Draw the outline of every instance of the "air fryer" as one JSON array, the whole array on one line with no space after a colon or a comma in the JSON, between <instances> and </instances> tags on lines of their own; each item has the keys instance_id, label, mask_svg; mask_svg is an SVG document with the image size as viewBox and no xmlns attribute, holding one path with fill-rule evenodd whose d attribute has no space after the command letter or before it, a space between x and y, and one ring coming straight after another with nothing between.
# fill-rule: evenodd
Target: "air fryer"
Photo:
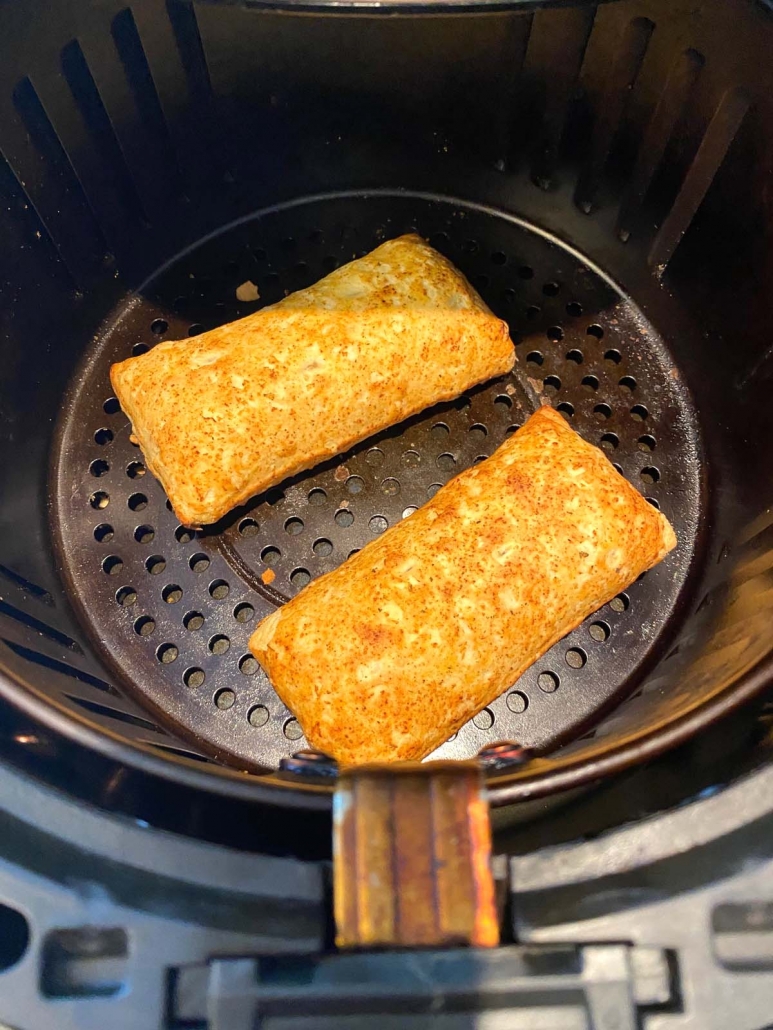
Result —
<instances>
[{"instance_id":1,"label":"air fryer","mask_svg":"<svg viewBox=\"0 0 773 1030\"><path fill-rule=\"evenodd\" d=\"M246 647L255 622L423 503L453 475L491 454L542 402L550 403L672 521L680 541L675 553L580 625L432 757L471 760L501 741L517 744L518 762L487 761L486 788L498 831L564 806L582 830L582 799L603 781L640 766L644 794L657 757L706 733L721 741L731 712L743 712L772 681L773 494L770 195L773 11L755 0L622 0L605 4L405 5L248 4L34 0L0 7L0 260L2 347L0 386L0 678L3 758L85 801L190 835L308 857L328 855L335 769L314 755ZM241 317L305 285L389 238L416 231L457 265L510 327L518 357L513 375L437 407L276 488L202 532L180 525L136 446L108 382L110 363ZM742 735L738 763L757 760L753 740Z\"/></svg>"}]
</instances>

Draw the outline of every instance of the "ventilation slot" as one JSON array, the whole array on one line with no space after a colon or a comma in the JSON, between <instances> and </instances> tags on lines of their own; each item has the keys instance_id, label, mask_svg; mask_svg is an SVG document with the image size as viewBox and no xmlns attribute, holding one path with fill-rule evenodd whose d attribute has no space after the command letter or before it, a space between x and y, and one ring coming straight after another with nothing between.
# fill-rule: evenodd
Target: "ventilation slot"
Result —
<instances>
[{"instance_id":1,"label":"ventilation slot","mask_svg":"<svg viewBox=\"0 0 773 1030\"><path fill-rule=\"evenodd\" d=\"M34 597L46 605L53 606L54 602L53 598L49 592L43 588L35 584L24 577L3 565L0 565L0 577L4 578L18 587L25 593Z\"/></svg>"},{"instance_id":2,"label":"ventilation slot","mask_svg":"<svg viewBox=\"0 0 773 1030\"><path fill-rule=\"evenodd\" d=\"M83 650L77 641L67 635L51 627L23 611L4 601L0 597L0 613L31 629L50 640L78 654L83 654Z\"/></svg>"},{"instance_id":3,"label":"ventilation slot","mask_svg":"<svg viewBox=\"0 0 773 1030\"><path fill-rule=\"evenodd\" d=\"M709 125L695 157L687 173L675 202L659 231L651 247L648 257L648 264L661 275L680 241L689 227L717 172L741 124L750 104L750 97L744 89L734 89L727 92L721 101Z\"/></svg>"},{"instance_id":4,"label":"ventilation slot","mask_svg":"<svg viewBox=\"0 0 773 1030\"><path fill-rule=\"evenodd\" d=\"M552 185L569 108L592 27L596 7L582 7L563 10L539 11L534 15L534 26L524 73L544 79L543 116L539 138L534 154L531 177L541 189L549 189ZM532 61L540 66L531 71Z\"/></svg>"},{"instance_id":5,"label":"ventilation slot","mask_svg":"<svg viewBox=\"0 0 773 1030\"><path fill-rule=\"evenodd\" d=\"M13 92L13 102L19 119L10 114L2 120L3 130L2 144L5 156L18 181L24 184L24 188L74 280L84 286L101 271L106 242L67 155L30 80L24 78Z\"/></svg>"},{"instance_id":6,"label":"ventilation slot","mask_svg":"<svg viewBox=\"0 0 773 1030\"><path fill-rule=\"evenodd\" d=\"M28 661L94 687L102 692L121 698L121 693L115 687L93 675L68 664L18 644L6 639L2 639L2 643L6 645L13 653Z\"/></svg>"},{"instance_id":7,"label":"ventilation slot","mask_svg":"<svg viewBox=\"0 0 773 1030\"><path fill-rule=\"evenodd\" d=\"M671 68L667 80L644 133L628 191L621 206L618 222L618 234L623 243L628 240L650 185L662 161L667 145L682 114L704 63L704 57L695 50L687 50L678 56Z\"/></svg>"},{"instance_id":8,"label":"ventilation slot","mask_svg":"<svg viewBox=\"0 0 773 1030\"><path fill-rule=\"evenodd\" d=\"M628 24L616 49L616 56L609 70L592 136L590 158L579 180L575 197L577 205L586 213L590 213L610 151L616 133L632 88L640 69L655 25L646 18L636 18Z\"/></svg>"},{"instance_id":9,"label":"ventilation slot","mask_svg":"<svg viewBox=\"0 0 773 1030\"><path fill-rule=\"evenodd\" d=\"M163 736L167 736L166 732L159 726L141 717L83 698L68 693L63 695L78 706L91 713L148 731L157 733Z\"/></svg>"}]
</instances>

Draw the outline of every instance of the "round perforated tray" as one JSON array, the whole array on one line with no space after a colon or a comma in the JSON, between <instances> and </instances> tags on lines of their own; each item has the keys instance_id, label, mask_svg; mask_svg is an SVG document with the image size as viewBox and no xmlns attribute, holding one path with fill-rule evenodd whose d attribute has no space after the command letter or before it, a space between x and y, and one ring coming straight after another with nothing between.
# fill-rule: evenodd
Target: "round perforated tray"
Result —
<instances>
[{"instance_id":1,"label":"round perforated tray","mask_svg":"<svg viewBox=\"0 0 773 1030\"><path fill-rule=\"evenodd\" d=\"M276 696L246 645L257 620L399 520L408 516L454 475L487 456L547 398L587 440L602 447L623 474L672 520L680 542L675 553L559 643L504 694L435 753L467 758L492 741L510 739L543 749L585 731L598 712L627 693L667 639L694 546L699 507L697 426L687 394L661 338L632 303L577 254L510 216L455 201L403 193L313 198L262 213L211 238L166 267L117 313L111 327L89 350L65 407L55 457L54 524L67 584L94 639L131 688L206 753L247 767L269 767L306 745L298 724ZM129 424L109 390L109 364L162 341L197 334L281 299L386 239L417 230L468 275L494 311L509 322L519 358L514 373L364 442L351 451L271 491L202 532L181 527L129 436ZM236 290L247 282L257 285L260 300L241 302Z\"/></svg>"}]
</instances>

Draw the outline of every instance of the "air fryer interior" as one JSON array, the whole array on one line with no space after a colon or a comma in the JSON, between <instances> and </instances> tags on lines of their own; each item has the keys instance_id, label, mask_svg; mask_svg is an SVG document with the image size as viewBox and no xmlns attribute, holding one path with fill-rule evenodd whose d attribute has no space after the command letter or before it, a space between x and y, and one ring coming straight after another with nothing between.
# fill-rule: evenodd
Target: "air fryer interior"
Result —
<instances>
[{"instance_id":1,"label":"air fryer interior","mask_svg":"<svg viewBox=\"0 0 773 1030\"><path fill-rule=\"evenodd\" d=\"M42 2L0 10L0 118L3 321L0 655L5 698L25 715L130 765L154 755L156 775L182 775L201 762L218 790L257 771L263 784L317 801L327 788L273 773L281 759L305 746L299 726L273 693L245 646L256 620L421 504L454 474L490 453L545 399L672 519L679 537L678 551L581 626L437 752L463 758L496 740L513 739L551 755L491 783L494 800L504 802L595 779L682 740L766 684L769 651L773 421L768 412L769 161L771 12L752 0L694 3L630 0L605 5L478 15L389 18L299 16L185 2L88 5ZM108 390L110 362L245 315L405 231L418 231L452 259L511 328L519 356L515 374L412 420L265 495L203 533L180 527L130 439L128 423ZM256 284L260 300L243 299L243 283Z\"/></svg>"}]
</instances>

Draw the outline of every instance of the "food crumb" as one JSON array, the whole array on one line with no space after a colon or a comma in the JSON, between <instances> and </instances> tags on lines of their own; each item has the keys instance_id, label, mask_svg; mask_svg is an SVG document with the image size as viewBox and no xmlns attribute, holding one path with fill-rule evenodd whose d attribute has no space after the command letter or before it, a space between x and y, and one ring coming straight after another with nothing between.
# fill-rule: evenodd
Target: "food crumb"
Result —
<instances>
[{"instance_id":1,"label":"food crumb","mask_svg":"<svg viewBox=\"0 0 773 1030\"><path fill-rule=\"evenodd\" d=\"M505 388L506 395L513 396L516 394L516 390L515 386L511 383L509 383Z\"/></svg>"},{"instance_id":2,"label":"food crumb","mask_svg":"<svg viewBox=\"0 0 773 1030\"><path fill-rule=\"evenodd\" d=\"M269 585L275 580L276 576L274 570L270 568L265 570L261 575L261 579L265 585Z\"/></svg>"},{"instance_id":3,"label":"food crumb","mask_svg":"<svg viewBox=\"0 0 773 1030\"><path fill-rule=\"evenodd\" d=\"M135 433L131 433L129 437L130 444L137 445L139 444L138 438L133 434Z\"/></svg>"},{"instance_id":4,"label":"food crumb","mask_svg":"<svg viewBox=\"0 0 773 1030\"><path fill-rule=\"evenodd\" d=\"M260 296L258 288L252 281L248 280L238 286L235 291L236 299L242 302L250 302L259 300Z\"/></svg>"},{"instance_id":5,"label":"food crumb","mask_svg":"<svg viewBox=\"0 0 773 1030\"><path fill-rule=\"evenodd\" d=\"M334 473L334 478L338 483L348 478L349 472L346 466L341 466L337 467Z\"/></svg>"}]
</instances>

